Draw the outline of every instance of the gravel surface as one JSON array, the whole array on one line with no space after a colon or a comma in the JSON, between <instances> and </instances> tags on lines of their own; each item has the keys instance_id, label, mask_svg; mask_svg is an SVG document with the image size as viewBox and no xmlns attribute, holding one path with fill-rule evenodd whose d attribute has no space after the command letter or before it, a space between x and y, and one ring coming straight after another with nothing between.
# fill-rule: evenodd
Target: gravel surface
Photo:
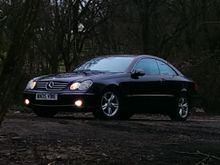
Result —
<instances>
[{"instance_id":1,"label":"gravel surface","mask_svg":"<svg viewBox=\"0 0 220 165\"><path fill-rule=\"evenodd\" d=\"M220 116L210 116L203 115L191 116L187 122L172 122L166 116L156 115L136 115L129 120L125 121L104 121L95 119L90 113L82 114L59 114L54 118L40 118L31 113L24 113L14 112L8 114L0 130L0 165L11 165L15 164L24 165L37 165L44 164L53 165L86 164L90 165L95 164L129 164L133 165L138 164L186 164L190 165L201 164L220 164Z\"/></svg>"}]
</instances>

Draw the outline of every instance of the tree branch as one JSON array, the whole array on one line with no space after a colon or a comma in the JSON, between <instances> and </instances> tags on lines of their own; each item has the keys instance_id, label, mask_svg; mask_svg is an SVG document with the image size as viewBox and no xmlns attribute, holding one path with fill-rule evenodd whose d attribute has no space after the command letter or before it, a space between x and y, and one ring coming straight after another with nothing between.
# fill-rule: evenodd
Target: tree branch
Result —
<instances>
[{"instance_id":1,"label":"tree branch","mask_svg":"<svg viewBox=\"0 0 220 165\"><path fill-rule=\"evenodd\" d=\"M220 157L217 157L217 156L204 153L203 153L199 151L194 152L192 153L188 152L184 152L176 151L175 153L179 154L192 155L198 156L202 156L206 157L206 158L202 160L206 160L207 158L210 159L210 158L213 159L220 161ZM199 161L201 162L199 162L195 164L200 164L203 162Z\"/></svg>"}]
</instances>

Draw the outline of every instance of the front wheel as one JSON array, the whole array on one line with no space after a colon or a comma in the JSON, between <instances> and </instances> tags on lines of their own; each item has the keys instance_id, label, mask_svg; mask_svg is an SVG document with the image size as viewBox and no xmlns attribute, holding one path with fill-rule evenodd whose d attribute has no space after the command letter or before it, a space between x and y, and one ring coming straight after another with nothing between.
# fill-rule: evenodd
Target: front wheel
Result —
<instances>
[{"instance_id":1,"label":"front wheel","mask_svg":"<svg viewBox=\"0 0 220 165\"><path fill-rule=\"evenodd\" d=\"M126 115L125 111L123 110L125 109L123 105L122 100L118 91L114 89L109 89L104 92L103 93L100 98L98 102L98 106L96 110L93 111L94 116L100 119L128 119L131 115L130 116Z\"/></svg>"},{"instance_id":2,"label":"front wheel","mask_svg":"<svg viewBox=\"0 0 220 165\"><path fill-rule=\"evenodd\" d=\"M178 121L184 121L188 118L189 114L190 107L189 105L189 101L187 97L183 96L182 96L178 98L176 102L176 104L174 109L171 113L170 116L171 120Z\"/></svg>"}]
</instances>

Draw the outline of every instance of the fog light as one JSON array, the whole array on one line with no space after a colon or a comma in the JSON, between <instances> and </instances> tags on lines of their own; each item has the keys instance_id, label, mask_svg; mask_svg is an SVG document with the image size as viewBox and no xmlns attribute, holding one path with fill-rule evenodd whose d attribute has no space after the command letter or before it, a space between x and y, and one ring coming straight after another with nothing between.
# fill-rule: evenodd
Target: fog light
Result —
<instances>
[{"instance_id":1,"label":"fog light","mask_svg":"<svg viewBox=\"0 0 220 165\"><path fill-rule=\"evenodd\" d=\"M30 100L29 99L25 99L25 101L24 101L26 105L29 105L30 104Z\"/></svg>"},{"instance_id":2,"label":"fog light","mask_svg":"<svg viewBox=\"0 0 220 165\"><path fill-rule=\"evenodd\" d=\"M82 107L83 103L83 101L81 100L77 100L74 102L75 106L80 107Z\"/></svg>"}]
</instances>

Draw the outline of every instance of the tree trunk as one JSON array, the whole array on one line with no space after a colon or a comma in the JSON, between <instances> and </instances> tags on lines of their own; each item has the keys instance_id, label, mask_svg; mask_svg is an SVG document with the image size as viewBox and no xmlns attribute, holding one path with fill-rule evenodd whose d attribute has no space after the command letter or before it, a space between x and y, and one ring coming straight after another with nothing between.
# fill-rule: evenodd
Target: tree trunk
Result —
<instances>
[{"instance_id":1,"label":"tree trunk","mask_svg":"<svg viewBox=\"0 0 220 165\"><path fill-rule=\"evenodd\" d=\"M139 16L141 21L142 31L142 53L147 53L145 54L149 53L149 33L150 17L150 6L152 2L148 0L134 0L134 2L135 2L139 9Z\"/></svg>"},{"instance_id":2,"label":"tree trunk","mask_svg":"<svg viewBox=\"0 0 220 165\"><path fill-rule=\"evenodd\" d=\"M16 24L14 31L13 39L8 51L7 56L3 65L3 68L2 73L0 76L0 125L2 121L8 108L12 102L14 96L16 91L21 84L20 84L22 81L24 77L23 71L22 71L24 63L24 56L27 50L28 46L29 43L33 36L33 25L35 21L38 9L40 4L40 0L26 0L23 5L21 11L21 15L17 17Z\"/></svg>"}]
</instances>

